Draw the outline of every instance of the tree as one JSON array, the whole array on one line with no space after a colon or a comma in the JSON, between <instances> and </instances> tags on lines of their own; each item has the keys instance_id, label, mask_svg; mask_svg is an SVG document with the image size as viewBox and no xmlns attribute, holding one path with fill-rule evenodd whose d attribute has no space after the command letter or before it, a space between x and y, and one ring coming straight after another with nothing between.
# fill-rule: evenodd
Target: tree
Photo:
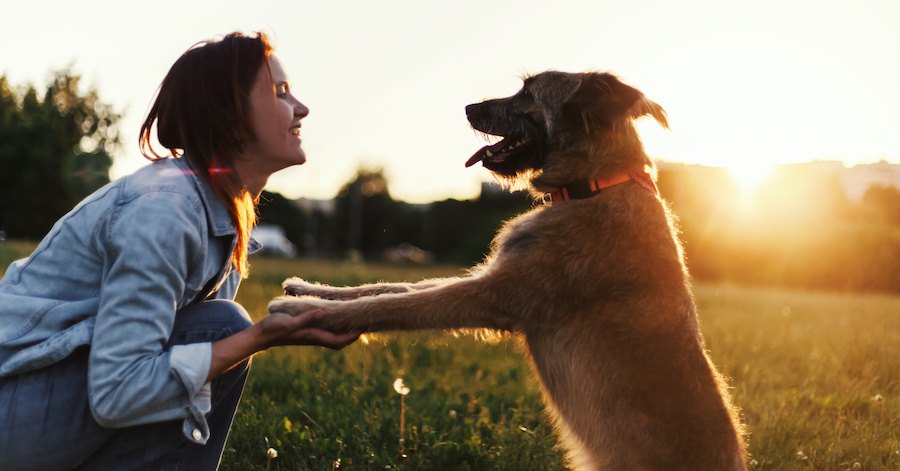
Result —
<instances>
[{"instance_id":1,"label":"tree","mask_svg":"<svg viewBox=\"0 0 900 471\"><path fill-rule=\"evenodd\" d=\"M304 239L308 230L306 213L291 201L278 193L263 191L258 206L259 224L270 224L282 227L285 232L285 237L299 249L304 247Z\"/></svg>"},{"instance_id":2,"label":"tree","mask_svg":"<svg viewBox=\"0 0 900 471\"><path fill-rule=\"evenodd\" d=\"M351 253L372 254L381 251L396 241L394 224L398 209L397 204L391 197L388 191L388 183L382 169L372 170L362 168L357 171L356 176L342 187L335 198L334 232L338 248L344 248Z\"/></svg>"},{"instance_id":3,"label":"tree","mask_svg":"<svg viewBox=\"0 0 900 471\"><path fill-rule=\"evenodd\" d=\"M873 185L868 188L863 197L861 204L866 216L871 218L895 225L900 225L900 190L893 186L879 185Z\"/></svg>"},{"instance_id":4,"label":"tree","mask_svg":"<svg viewBox=\"0 0 900 471\"><path fill-rule=\"evenodd\" d=\"M79 90L80 77L65 69L54 73L42 96L33 85L24 86L19 93L9 85L6 76L0 76L0 229L13 237L38 238L44 235L56 221L83 198L109 181L108 171L112 163L111 153L119 143L116 124L120 117L109 105L102 102L93 87L82 94Z\"/></svg>"}]
</instances>

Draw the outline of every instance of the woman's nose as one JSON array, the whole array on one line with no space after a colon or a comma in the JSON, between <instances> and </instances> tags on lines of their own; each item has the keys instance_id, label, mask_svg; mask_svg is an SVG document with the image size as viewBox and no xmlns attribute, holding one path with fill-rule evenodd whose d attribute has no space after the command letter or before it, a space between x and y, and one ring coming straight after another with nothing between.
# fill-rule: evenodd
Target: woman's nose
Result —
<instances>
[{"instance_id":1,"label":"woman's nose","mask_svg":"<svg viewBox=\"0 0 900 471\"><path fill-rule=\"evenodd\" d=\"M309 108L302 103L298 101L297 102L294 108L294 116L302 118L306 117L309 113Z\"/></svg>"}]
</instances>

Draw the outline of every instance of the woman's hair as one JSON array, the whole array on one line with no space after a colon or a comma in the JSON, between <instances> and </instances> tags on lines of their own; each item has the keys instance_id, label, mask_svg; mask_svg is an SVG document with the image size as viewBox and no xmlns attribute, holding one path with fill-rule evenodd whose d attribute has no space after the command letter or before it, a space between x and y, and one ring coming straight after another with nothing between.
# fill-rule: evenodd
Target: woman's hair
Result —
<instances>
[{"instance_id":1,"label":"woman's hair","mask_svg":"<svg viewBox=\"0 0 900 471\"><path fill-rule=\"evenodd\" d=\"M247 247L251 231L256 222L256 203L234 170L234 164L245 144L255 138L249 118L251 89L262 65L266 63L274 50L264 32L249 37L235 31L219 40L200 42L189 49L175 62L161 83L155 100L141 128L139 143L142 154L151 161L169 157L158 154L151 144L151 129L156 122L158 141L174 158L186 154L197 171L207 178L216 194L225 202L237 232L237 241L231 258L236 268L244 278L248 275Z\"/></svg>"}]
</instances>

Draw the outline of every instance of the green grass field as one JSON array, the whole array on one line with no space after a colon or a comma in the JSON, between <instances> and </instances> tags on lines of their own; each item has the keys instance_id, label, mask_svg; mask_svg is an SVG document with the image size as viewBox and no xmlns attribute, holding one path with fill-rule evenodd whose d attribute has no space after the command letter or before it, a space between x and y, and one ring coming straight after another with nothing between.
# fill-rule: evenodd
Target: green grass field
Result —
<instances>
[{"instance_id":1,"label":"green grass field","mask_svg":"<svg viewBox=\"0 0 900 471\"><path fill-rule=\"evenodd\" d=\"M269 469L381 469L538 470L563 468L553 433L544 416L535 379L515 339L487 345L470 338L436 333L389 335L368 344L357 343L340 352L309 348L284 348L258 356L225 458L225 469L266 469L266 437L279 454ZM699 283L694 287L707 346L721 371L730 378L735 402L741 407L750 431L750 447L755 469L782 470L900 469L900 297L814 293ZM251 278L243 286L238 299L256 316L263 316L268 299L279 294L280 280L289 275L340 285L379 280L411 280L462 273L459 267L401 268L391 266L255 260ZM390 385L400 375L412 391L406 398L406 460L399 455L400 398Z\"/></svg>"},{"instance_id":2,"label":"green grass field","mask_svg":"<svg viewBox=\"0 0 900 471\"><path fill-rule=\"evenodd\" d=\"M271 469L548 470L564 468L552 431L543 414L536 381L515 339L490 344L442 333L387 335L365 344L359 342L339 352L307 347L284 347L258 355L223 458L223 470ZM900 297L853 294L829 294L699 283L695 287L703 331L713 360L730 380L735 403L740 406L750 431L751 468L761 470L900 470ZM409 268L381 265L254 259L251 278L245 281L237 299L257 318L264 316L267 300L279 294L281 280L290 275L340 285L379 280L417 280L429 277L461 274L462 267ZM405 457L399 452L400 397L390 385L400 376L412 391L405 398ZM23 249L8 242L0 244L0 268L17 256ZM265 453L270 445L279 455L270 461Z\"/></svg>"}]
</instances>

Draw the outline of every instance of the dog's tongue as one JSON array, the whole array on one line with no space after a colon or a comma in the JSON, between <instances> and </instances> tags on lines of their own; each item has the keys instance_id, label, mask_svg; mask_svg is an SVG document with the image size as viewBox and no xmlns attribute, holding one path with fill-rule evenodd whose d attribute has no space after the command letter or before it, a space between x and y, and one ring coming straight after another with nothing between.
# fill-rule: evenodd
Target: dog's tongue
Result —
<instances>
[{"instance_id":1,"label":"dog's tongue","mask_svg":"<svg viewBox=\"0 0 900 471\"><path fill-rule=\"evenodd\" d=\"M483 147L480 149L467 160L465 166L469 167L486 158L498 161L502 161L505 155L499 152L506 146L506 139L504 139L492 145Z\"/></svg>"},{"instance_id":2,"label":"dog's tongue","mask_svg":"<svg viewBox=\"0 0 900 471\"><path fill-rule=\"evenodd\" d=\"M480 161L485 157L485 153L487 149L487 145L477 151L469 158L465 164L465 167L469 167Z\"/></svg>"}]
</instances>

